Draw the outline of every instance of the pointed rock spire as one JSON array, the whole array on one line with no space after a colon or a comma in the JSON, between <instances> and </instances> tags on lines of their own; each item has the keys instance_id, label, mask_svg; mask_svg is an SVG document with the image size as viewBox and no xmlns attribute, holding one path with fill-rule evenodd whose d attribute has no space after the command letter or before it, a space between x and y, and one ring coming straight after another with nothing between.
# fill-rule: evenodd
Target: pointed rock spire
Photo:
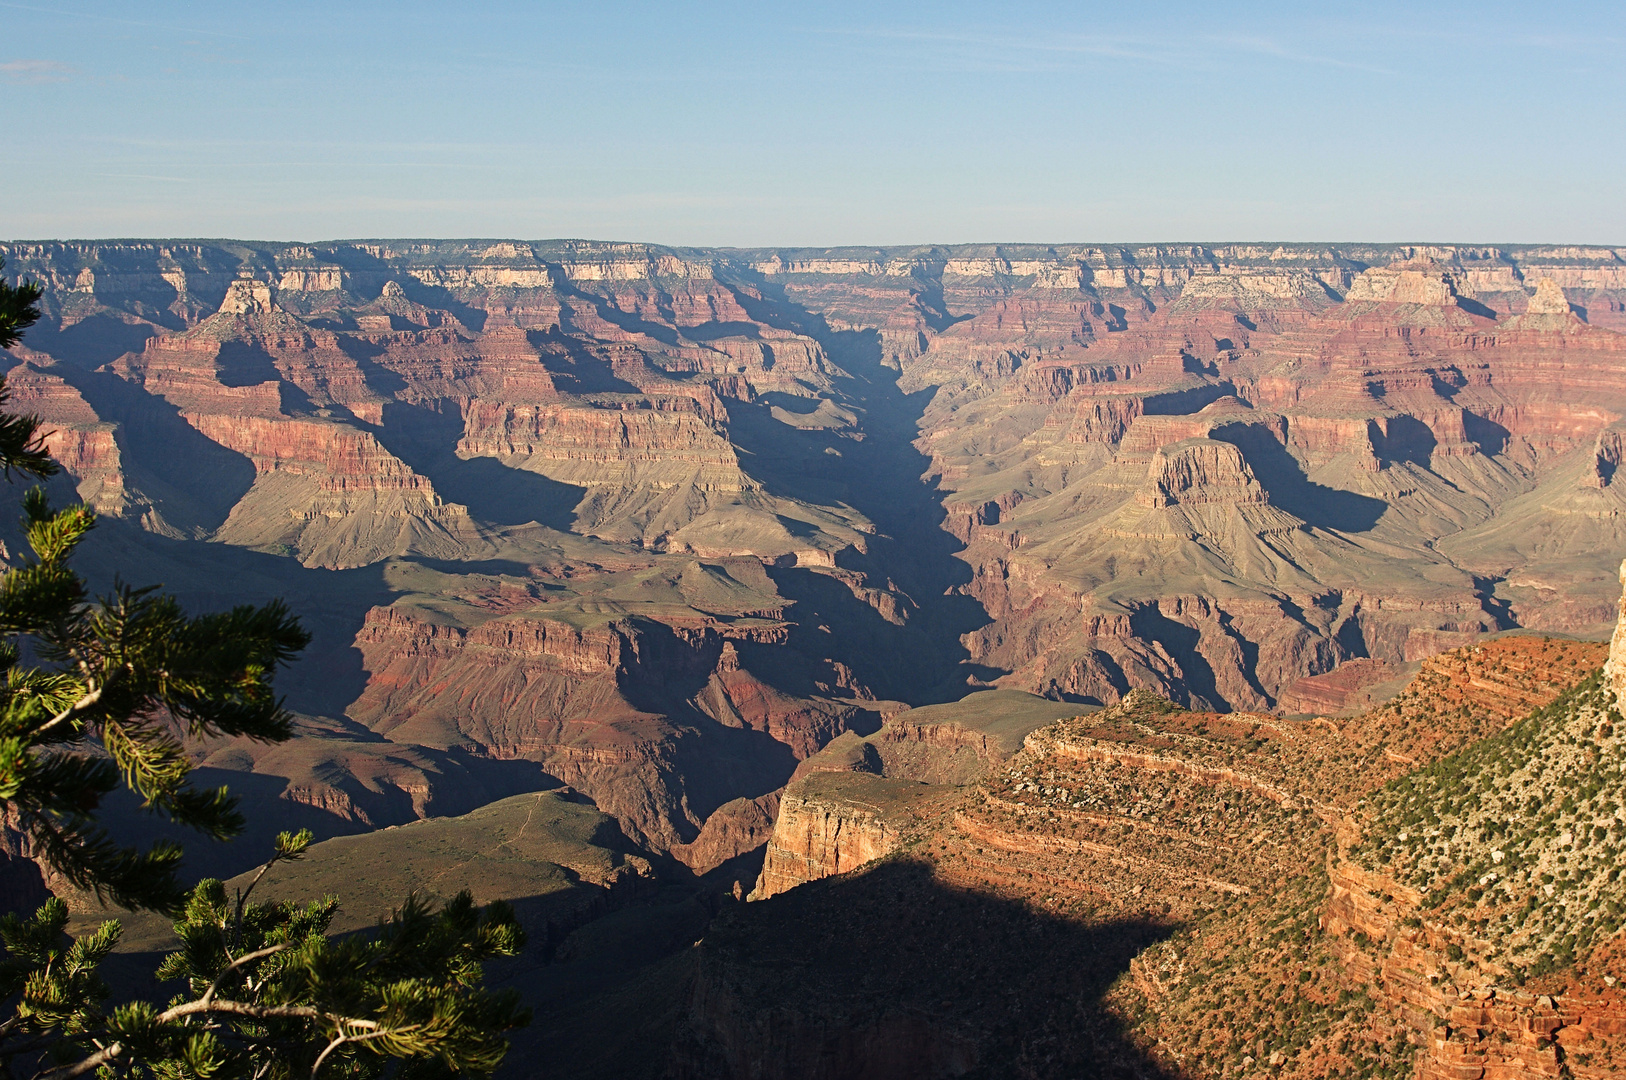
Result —
<instances>
[{"instance_id":1,"label":"pointed rock spire","mask_svg":"<svg viewBox=\"0 0 1626 1080\"><path fill-rule=\"evenodd\" d=\"M1566 315L1570 314L1570 306L1566 296L1561 287L1550 277L1543 277L1537 280L1535 294L1531 299L1527 310L1528 314L1543 314Z\"/></svg>"}]
</instances>

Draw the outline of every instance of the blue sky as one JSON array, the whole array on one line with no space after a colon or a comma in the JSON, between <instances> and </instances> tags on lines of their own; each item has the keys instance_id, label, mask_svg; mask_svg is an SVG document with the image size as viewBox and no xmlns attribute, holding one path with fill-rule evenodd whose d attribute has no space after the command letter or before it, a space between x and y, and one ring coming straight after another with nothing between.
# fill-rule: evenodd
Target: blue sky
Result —
<instances>
[{"instance_id":1,"label":"blue sky","mask_svg":"<svg viewBox=\"0 0 1626 1080\"><path fill-rule=\"evenodd\" d=\"M820 4L277 2L259 4L0 0L0 86L6 119L0 237L217 236L288 239L382 236L590 237L701 245L815 245L993 241L1356 240L1626 243L1626 23L1618 3L1337 4L1202 3Z\"/></svg>"}]
</instances>

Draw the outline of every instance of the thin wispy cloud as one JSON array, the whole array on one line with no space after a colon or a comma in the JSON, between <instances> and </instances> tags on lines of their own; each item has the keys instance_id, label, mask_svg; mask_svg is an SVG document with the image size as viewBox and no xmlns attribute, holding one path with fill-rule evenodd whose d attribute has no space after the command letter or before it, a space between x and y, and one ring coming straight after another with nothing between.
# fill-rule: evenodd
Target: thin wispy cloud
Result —
<instances>
[{"instance_id":1,"label":"thin wispy cloud","mask_svg":"<svg viewBox=\"0 0 1626 1080\"><path fill-rule=\"evenodd\" d=\"M989 36L906 29L871 28L816 29L812 33L943 44L983 48L1090 55L1163 62L1172 59L1167 51L1152 48L1149 42L1130 38L1062 34L1045 38L993 35Z\"/></svg>"},{"instance_id":2,"label":"thin wispy cloud","mask_svg":"<svg viewBox=\"0 0 1626 1080\"><path fill-rule=\"evenodd\" d=\"M10 83L37 84L66 81L78 70L71 66L57 61L45 59L20 59L0 62L0 76Z\"/></svg>"},{"instance_id":3,"label":"thin wispy cloud","mask_svg":"<svg viewBox=\"0 0 1626 1080\"><path fill-rule=\"evenodd\" d=\"M986 63L1012 60L1024 56L1028 67L1034 57L1091 57L1159 64L1181 63L1178 53L1149 40L1127 37L1069 34L1042 37L993 34L984 35L889 27L809 28L799 29L809 35L933 46L958 54L961 58Z\"/></svg>"},{"instance_id":4,"label":"thin wispy cloud","mask_svg":"<svg viewBox=\"0 0 1626 1080\"><path fill-rule=\"evenodd\" d=\"M1333 67L1397 77L1400 73L1392 69L1355 61L1298 50L1269 39L1238 36L1220 36L1209 39L1217 44L1236 50L1274 57L1298 63Z\"/></svg>"},{"instance_id":5,"label":"thin wispy cloud","mask_svg":"<svg viewBox=\"0 0 1626 1080\"><path fill-rule=\"evenodd\" d=\"M1020 61L1021 67L1030 67L1037 58L1089 57L1165 66L1204 67L1214 64L1214 47L1266 56L1297 64L1326 66L1390 76L1401 74L1393 69L1365 61L1330 55L1268 38L1237 35L1169 35L1155 39L1122 35L1060 34L1042 36L997 34L978 35L892 27L858 27L850 28L806 28L802 32L814 35L936 46L961 58L991 63Z\"/></svg>"},{"instance_id":6,"label":"thin wispy cloud","mask_svg":"<svg viewBox=\"0 0 1626 1080\"><path fill-rule=\"evenodd\" d=\"M178 183L194 183L196 178L154 174L106 172L95 174L102 177L117 179L126 179L156 181Z\"/></svg>"},{"instance_id":7,"label":"thin wispy cloud","mask_svg":"<svg viewBox=\"0 0 1626 1080\"><path fill-rule=\"evenodd\" d=\"M1356 27L1341 27L1339 31L1376 40L1402 43L1477 49L1538 49L1558 53L1601 53L1618 49L1626 40L1622 35L1602 32L1574 33L1519 30L1510 32L1504 27L1477 25L1471 22L1453 21L1430 23L1409 21L1400 24L1364 23Z\"/></svg>"}]
</instances>

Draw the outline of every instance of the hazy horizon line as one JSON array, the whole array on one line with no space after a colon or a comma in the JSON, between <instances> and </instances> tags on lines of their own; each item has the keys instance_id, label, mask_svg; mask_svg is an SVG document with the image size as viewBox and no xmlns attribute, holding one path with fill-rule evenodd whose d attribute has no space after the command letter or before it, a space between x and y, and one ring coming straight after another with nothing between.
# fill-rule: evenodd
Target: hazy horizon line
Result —
<instances>
[{"instance_id":1,"label":"hazy horizon line","mask_svg":"<svg viewBox=\"0 0 1626 1080\"><path fill-rule=\"evenodd\" d=\"M1626 242L1550 240L1493 241L1487 240L1393 239L1339 239L1289 240L1272 238L1099 240L997 240L819 244L790 242L755 244L702 244L579 236L527 237L516 235L364 235L315 239L232 236L152 235L11 238L0 240L0 246L37 244L149 243L154 242L263 244L268 245L333 245L381 242L444 243L488 243L638 245L678 250L733 251L820 250L871 250L989 247L1161 247L1175 245L1218 247L1243 245L1289 247L1412 246L1458 248L1476 247L1505 249L1553 246L1604 249L1616 254Z\"/></svg>"}]
</instances>

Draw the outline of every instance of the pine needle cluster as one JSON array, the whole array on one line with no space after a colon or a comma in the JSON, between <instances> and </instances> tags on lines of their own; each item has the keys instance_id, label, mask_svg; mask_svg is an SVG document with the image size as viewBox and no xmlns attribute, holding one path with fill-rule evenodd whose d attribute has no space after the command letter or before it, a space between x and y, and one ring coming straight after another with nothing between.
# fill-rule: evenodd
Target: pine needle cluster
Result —
<instances>
[{"instance_id":1,"label":"pine needle cluster","mask_svg":"<svg viewBox=\"0 0 1626 1080\"><path fill-rule=\"evenodd\" d=\"M230 897L221 881L206 878L192 890L173 929L182 944L159 965L157 978L184 987L164 1007L141 999L102 1011L107 992L95 969L119 940L119 923L110 920L78 938L67 935L68 908L59 898L49 901L28 921L13 915L0 919L0 937L10 957L0 966L0 994L18 999L15 1013L0 1024L0 1067L27 1060L40 1080L61 1080L90 1074L157 1080L368 1078L386 1075L415 1079L490 1075L507 1052L505 1034L528 1021L515 992L483 988L483 962L518 952L524 939L510 906L500 902L478 909L465 891L437 911L412 896L373 932L334 939L326 933L339 904L333 896L309 903L251 903L253 885L276 862L300 859L312 837L306 832L278 835L275 854L248 886Z\"/></svg>"}]
</instances>

